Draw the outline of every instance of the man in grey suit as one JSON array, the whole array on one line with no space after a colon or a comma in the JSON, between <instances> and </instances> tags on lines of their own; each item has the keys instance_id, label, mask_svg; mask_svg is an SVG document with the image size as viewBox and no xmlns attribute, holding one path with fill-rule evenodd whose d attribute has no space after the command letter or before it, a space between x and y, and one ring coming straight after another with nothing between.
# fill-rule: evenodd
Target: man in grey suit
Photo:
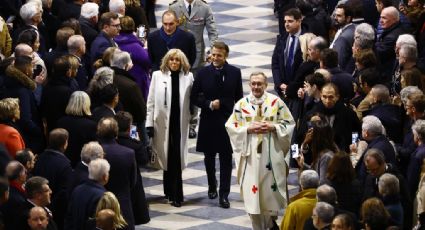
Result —
<instances>
[{"instance_id":1,"label":"man in grey suit","mask_svg":"<svg viewBox=\"0 0 425 230\"><path fill-rule=\"evenodd\" d=\"M353 13L351 9L345 4L339 4L335 9L335 15L334 17L335 25L338 29L334 39L330 46L334 50L338 52L338 62L340 69L352 74L354 70L354 63L352 55L352 46L354 42L354 38L355 24L352 23Z\"/></svg>"},{"instance_id":2,"label":"man in grey suit","mask_svg":"<svg viewBox=\"0 0 425 230\"><path fill-rule=\"evenodd\" d=\"M215 22L212 11L209 5L203 0L176 0L170 4L169 8L176 12L179 22L180 28L186 31L190 32L195 36L196 48L197 53L195 62L192 67L192 72L194 72L199 68L204 66L205 62L205 43L203 37L204 29L206 28L208 33L208 37L211 44L218 39L218 33L216 27Z\"/></svg>"},{"instance_id":3,"label":"man in grey suit","mask_svg":"<svg viewBox=\"0 0 425 230\"><path fill-rule=\"evenodd\" d=\"M190 32L194 35L195 39L196 47L196 57L195 62L192 66L191 72L196 76L197 71L205 65L205 44L203 36L204 30L206 28L208 33L208 37L211 45L218 39L218 34L215 23L211 7L207 4L205 0L176 0L170 3L169 9L174 11L177 15L179 23L179 28ZM196 133L195 129L198 120L196 115L190 122L190 127L189 138L196 138ZM195 107L190 111L196 114L198 113L198 109Z\"/></svg>"}]
</instances>

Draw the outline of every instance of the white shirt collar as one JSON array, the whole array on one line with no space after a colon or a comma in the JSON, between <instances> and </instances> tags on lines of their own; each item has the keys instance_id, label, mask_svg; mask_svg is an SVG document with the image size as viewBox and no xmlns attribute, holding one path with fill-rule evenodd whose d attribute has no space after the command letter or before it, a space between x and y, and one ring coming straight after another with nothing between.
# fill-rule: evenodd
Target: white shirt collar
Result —
<instances>
[{"instance_id":1,"label":"white shirt collar","mask_svg":"<svg viewBox=\"0 0 425 230\"><path fill-rule=\"evenodd\" d=\"M189 5L191 5L192 5L192 9L193 7L193 3L195 2L193 2L190 4L188 2L189 1L184 0L185 8L188 9Z\"/></svg>"},{"instance_id":2,"label":"white shirt collar","mask_svg":"<svg viewBox=\"0 0 425 230\"><path fill-rule=\"evenodd\" d=\"M263 104L267 96L267 92L263 92L265 93L259 98L255 97L252 93L252 91L249 95L249 100L251 104L258 105Z\"/></svg>"}]
</instances>

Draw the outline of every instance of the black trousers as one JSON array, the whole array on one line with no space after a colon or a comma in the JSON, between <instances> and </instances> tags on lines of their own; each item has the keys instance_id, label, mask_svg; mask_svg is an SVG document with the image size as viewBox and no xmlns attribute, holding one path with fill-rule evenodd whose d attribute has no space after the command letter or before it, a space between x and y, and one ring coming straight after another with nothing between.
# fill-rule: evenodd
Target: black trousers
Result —
<instances>
[{"instance_id":1,"label":"black trousers","mask_svg":"<svg viewBox=\"0 0 425 230\"><path fill-rule=\"evenodd\" d=\"M232 167L232 153L219 153L220 171L220 183L219 194L220 198L227 198L230 192L231 177ZM208 183L210 189L217 189L217 182L215 174L216 172L215 163L216 153L207 152L203 154L205 155L204 161L207 173Z\"/></svg>"}]
</instances>

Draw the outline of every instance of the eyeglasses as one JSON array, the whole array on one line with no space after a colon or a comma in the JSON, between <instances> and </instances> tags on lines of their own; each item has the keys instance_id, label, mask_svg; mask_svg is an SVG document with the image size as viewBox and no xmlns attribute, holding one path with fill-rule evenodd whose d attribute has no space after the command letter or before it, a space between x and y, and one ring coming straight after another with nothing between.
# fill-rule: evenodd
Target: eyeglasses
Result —
<instances>
[{"instance_id":1,"label":"eyeglasses","mask_svg":"<svg viewBox=\"0 0 425 230\"><path fill-rule=\"evenodd\" d=\"M121 25L119 24L112 24L109 26L112 26L118 29L122 28L121 27Z\"/></svg>"}]
</instances>

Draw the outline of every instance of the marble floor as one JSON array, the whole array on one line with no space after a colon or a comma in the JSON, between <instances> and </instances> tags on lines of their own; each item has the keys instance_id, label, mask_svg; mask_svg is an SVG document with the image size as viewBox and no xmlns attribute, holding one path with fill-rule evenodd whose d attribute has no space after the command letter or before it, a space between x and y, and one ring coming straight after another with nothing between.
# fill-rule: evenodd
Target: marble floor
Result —
<instances>
[{"instance_id":1,"label":"marble floor","mask_svg":"<svg viewBox=\"0 0 425 230\"><path fill-rule=\"evenodd\" d=\"M189 165L183 172L183 185L185 201L181 208L176 208L167 203L163 198L162 171L148 170L143 170L142 174L146 194L150 207L151 220L149 224L137 226L135 229L250 229L251 225L239 193L239 187L236 183L235 170L233 171L231 192L229 198L231 205L231 209L223 209L218 206L218 199L210 200L207 196L207 181L203 158L203 154L195 151L196 139L189 139ZM257 71L263 71L269 78L269 92L273 90L270 65L273 50L278 29L277 21L273 13L273 0L206 0L213 10L220 38L230 46L230 51L228 62L241 68L245 93L249 93L248 80L250 73ZM297 182L295 170L291 170L288 182L290 195L297 193ZM157 0L157 7L158 25L161 25L159 17L168 6L171 0ZM282 212L277 222L280 223ZM219 164L217 159L216 165L218 170Z\"/></svg>"}]
</instances>

